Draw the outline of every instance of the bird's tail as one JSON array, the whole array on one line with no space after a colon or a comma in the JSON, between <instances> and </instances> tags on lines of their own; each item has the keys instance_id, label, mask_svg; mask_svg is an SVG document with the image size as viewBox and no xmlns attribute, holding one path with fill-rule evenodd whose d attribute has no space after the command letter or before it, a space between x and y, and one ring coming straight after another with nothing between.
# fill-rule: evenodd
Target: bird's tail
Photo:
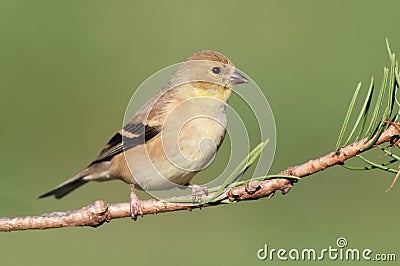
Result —
<instances>
[{"instance_id":1,"label":"bird's tail","mask_svg":"<svg viewBox=\"0 0 400 266\"><path fill-rule=\"evenodd\" d=\"M74 176L61 184L50 191L39 196L39 198L49 197L54 195L54 197L58 199L61 198L84 184L88 182L88 181L83 179L84 177L88 175L87 171L85 169L84 171Z\"/></svg>"},{"instance_id":2,"label":"bird's tail","mask_svg":"<svg viewBox=\"0 0 400 266\"><path fill-rule=\"evenodd\" d=\"M92 180L98 181L102 181L108 179L108 174L109 162L102 162L90 166L83 171L72 177L50 191L39 196L39 198L50 197L48 196L53 196L58 199L63 197L74 190L88 182Z\"/></svg>"}]
</instances>

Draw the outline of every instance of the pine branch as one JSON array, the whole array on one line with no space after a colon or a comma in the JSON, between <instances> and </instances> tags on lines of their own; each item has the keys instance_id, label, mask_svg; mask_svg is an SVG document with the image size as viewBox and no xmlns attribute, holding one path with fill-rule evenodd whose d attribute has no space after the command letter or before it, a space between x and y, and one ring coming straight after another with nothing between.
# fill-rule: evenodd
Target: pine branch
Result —
<instances>
[{"instance_id":1,"label":"pine branch","mask_svg":"<svg viewBox=\"0 0 400 266\"><path fill-rule=\"evenodd\" d=\"M80 209L62 212L56 212L44 214L40 216L31 216L9 217L0 218L0 231L7 232L11 231L35 229L43 229L78 226L89 226L96 227L112 220L131 216L129 203L109 203L99 200L91 204ZM373 139L364 138L319 158L307 162L301 165L291 167L279 173L279 175L288 175L301 178L323 170L334 165L343 164L346 160L355 156L369 149L371 145L376 146L386 142L390 142L393 136L399 135L398 129L392 124L388 129L384 130L376 141L372 144ZM273 196L276 191L280 190L285 195L292 187L294 183L293 179L285 178L275 178L261 181L250 181L243 185L236 186L228 189L222 194L218 196L217 201L207 203L201 206L202 208L250 200L254 200ZM200 207L189 203L173 203L153 199L141 202L143 209L143 215L153 214L185 210L191 210ZM210 193L209 198L215 197L215 193ZM176 201L177 197L172 200Z\"/></svg>"}]
</instances>

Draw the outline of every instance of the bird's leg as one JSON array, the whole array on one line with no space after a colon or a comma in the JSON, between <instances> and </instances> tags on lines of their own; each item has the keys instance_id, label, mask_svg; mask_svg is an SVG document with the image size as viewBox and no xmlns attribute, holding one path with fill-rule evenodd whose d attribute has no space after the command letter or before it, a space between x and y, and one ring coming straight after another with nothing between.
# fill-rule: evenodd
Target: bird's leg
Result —
<instances>
[{"instance_id":1,"label":"bird's leg","mask_svg":"<svg viewBox=\"0 0 400 266\"><path fill-rule=\"evenodd\" d=\"M142 206L136 194L135 195L134 184L131 184L130 204L130 208L131 214L132 219L136 221L137 220L137 216L140 215L143 217L143 211Z\"/></svg>"},{"instance_id":2,"label":"bird's leg","mask_svg":"<svg viewBox=\"0 0 400 266\"><path fill-rule=\"evenodd\" d=\"M197 202L200 206L202 203L202 194L206 195L207 197L208 193L208 189L206 186L202 186L190 184L188 184L188 187L190 187L192 191L192 196L193 204L195 204L197 198Z\"/></svg>"}]
</instances>

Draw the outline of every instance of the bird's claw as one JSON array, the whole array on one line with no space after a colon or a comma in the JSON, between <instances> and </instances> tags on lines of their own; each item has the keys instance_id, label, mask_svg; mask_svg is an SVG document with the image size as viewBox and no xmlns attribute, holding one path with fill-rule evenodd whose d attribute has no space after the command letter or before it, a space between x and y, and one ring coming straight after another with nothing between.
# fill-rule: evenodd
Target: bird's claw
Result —
<instances>
[{"instance_id":1,"label":"bird's claw","mask_svg":"<svg viewBox=\"0 0 400 266\"><path fill-rule=\"evenodd\" d=\"M131 216L134 221L136 221L138 216L139 215L143 217L143 211L142 206L136 194L132 190L130 197L130 206Z\"/></svg>"},{"instance_id":2,"label":"bird's claw","mask_svg":"<svg viewBox=\"0 0 400 266\"><path fill-rule=\"evenodd\" d=\"M208 188L204 186L194 185L189 185L192 191L192 196L193 204L197 204L196 203L201 206L202 202L202 196L203 194L207 196L208 196ZM197 199L197 203L196 201Z\"/></svg>"}]
</instances>

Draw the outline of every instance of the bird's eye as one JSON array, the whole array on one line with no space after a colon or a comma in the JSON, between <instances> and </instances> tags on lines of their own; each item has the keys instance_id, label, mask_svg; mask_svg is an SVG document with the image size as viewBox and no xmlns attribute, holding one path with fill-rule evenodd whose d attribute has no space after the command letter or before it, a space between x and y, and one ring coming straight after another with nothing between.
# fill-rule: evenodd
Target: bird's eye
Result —
<instances>
[{"instance_id":1,"label":"bird's eye","mask_svg":"<svg viewBox=\"0 0 400 266\"><path fill-rule=\"evenodd\" d=\"M214 67L213 66L212 71L214 74L219 74L221 71L222 70L218 67Z\"/></svg>"}]
</instances>

